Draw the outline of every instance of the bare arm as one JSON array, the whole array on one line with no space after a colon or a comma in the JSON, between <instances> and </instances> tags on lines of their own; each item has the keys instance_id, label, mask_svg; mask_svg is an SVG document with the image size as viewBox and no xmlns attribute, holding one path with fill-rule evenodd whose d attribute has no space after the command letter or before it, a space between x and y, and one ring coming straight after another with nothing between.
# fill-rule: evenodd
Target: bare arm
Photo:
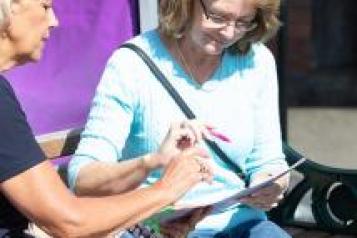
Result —
<instances>
[{"instance_id":1,"label":"bare arm","mask_svg":"<svg viewBox=\"0 0 357 238\"><path fill-rule=\"evenodd\" d=\"M111 163L96 161L89 164L82 168L79 172L75 187L75 193L82 196L86 195L99 196L117 194L134 189L146 178L152 169L159 167L158 163L160 154L151 154L139 158L128 161L123 161L119 163Z\"/></svg>"},{"instance_id":2,"label":"bare arm","mask_svg":"<svg viewBox=\"0 0 357 238\"><path fill-rule=\"evenodd\" d=\"M202 140L202 136L209 137L206 127L203 123L193 120L177 123L173 123L170 128L168 133L157 153L150 154L145 156L127 161L121 161L118 163L112 163L95 161L83 167L79 172L75 186L75 190L76 194L81 195L99 196L117 194L133 189L140 185L142 182L148 175L151 170L162 167L166 167L170 160L184 148L192 146Z\"/></svg>"},{"instance_id":3,"label":"bare arm","mask_svg":"<svg viewBox=\"0 0 357 238\"><path fill-rule=\"evenodd\" d=\"M1 184L1 190L18 209L41 228L54 237L101 237L105 234L117 228L126 228L151 215L162 207L171 203L177 199L193 185L203 179L208 179L210 175L203 175L199 171L199 166L192 157L202 155L202 151L195 149L191 149L183 152L181 156L170 164L163 178L150 188L136 190L125 194L99 198L77 198L69 192L50 163L46 161L6 181ZM172 184L176 185L174 189Z\"/></svg>"}]
</instances>

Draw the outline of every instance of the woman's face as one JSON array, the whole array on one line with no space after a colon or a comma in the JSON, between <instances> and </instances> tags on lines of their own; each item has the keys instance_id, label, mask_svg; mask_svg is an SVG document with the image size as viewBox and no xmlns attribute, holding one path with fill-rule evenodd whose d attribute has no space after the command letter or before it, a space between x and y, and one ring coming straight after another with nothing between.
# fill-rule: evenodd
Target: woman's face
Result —
<instances>
[{"instance_id":1,"label":"woman's face","mask_svg":"<svg viewBox=\"0 0 357 238\"><path fill-rule=\"evenodd\" d=\"M12 14L8 31L10 40L13 46L17 60L21 63L29 61L38 61L41 57L45 42L47 41L50 35L50 30L54 27L58 26L58 21L52 8L52 0L14 0L11 7L12 11Z\"/></svg>"},{"instance_id":2,"label":"woman's face","mask_svg":"<svg viewBox=\"0 0 357 238\"><path fill-rule=\"evenodd\" d=\"M194 4L194 11L192 24L187 33L196 47L200 48L204 52L209 55L220 55L224 49L232 45L245 35L245 33L256 26L254 21L255 19L256 11L253 0L193 0Z\"/></svg>"}]
</instances>

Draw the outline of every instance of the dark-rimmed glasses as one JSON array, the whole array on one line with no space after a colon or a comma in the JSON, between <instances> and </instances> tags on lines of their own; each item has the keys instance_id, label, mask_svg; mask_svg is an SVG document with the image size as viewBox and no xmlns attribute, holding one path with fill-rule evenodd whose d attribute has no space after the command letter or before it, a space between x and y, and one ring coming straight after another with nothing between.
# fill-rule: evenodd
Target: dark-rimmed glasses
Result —
<instances>
[{"instance_id":1,"label":"dark-rimmed glasses","mask_svg":"<svg viewBox=\"0 0 357 238\"><path fill-rule=\"evenodd\" d=\"M257 26L257 24L255 20L250 21L248 22L240 20L230 20L228 19L224 16L213 13L208 10L203 1L204 0L199 0L200 3L203 10L203 12L207 20L208 20L218 28L223 28L233 24L234 22L234 27L236 31L243 32L248 32L254 30Z\"/></svg>"}]
</instances>

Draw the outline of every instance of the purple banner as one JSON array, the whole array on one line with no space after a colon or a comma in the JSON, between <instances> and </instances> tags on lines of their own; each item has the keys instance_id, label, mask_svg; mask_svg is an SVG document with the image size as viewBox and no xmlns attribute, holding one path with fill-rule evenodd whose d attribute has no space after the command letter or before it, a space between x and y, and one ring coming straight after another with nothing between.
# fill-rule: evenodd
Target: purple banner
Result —
<instances>
[{"instance_id":1,"label":"purple banner","mask_svg":"<svg viewBox=\"0 0 357 238\"><path fill-rule=\"evenodd\" d=\"M52 31L51 37L47 44L42 60L37 64L26 65L9 72L7 76L14 88L28 116L27 117L36 135L64 129L83 126L86 118L95 89L106 62L111 53L123 42L137 33L137 1L129 0L124 1L112 0L56 0L54 8L60 22L60 26Z\"/></svg>"}]
</instances>

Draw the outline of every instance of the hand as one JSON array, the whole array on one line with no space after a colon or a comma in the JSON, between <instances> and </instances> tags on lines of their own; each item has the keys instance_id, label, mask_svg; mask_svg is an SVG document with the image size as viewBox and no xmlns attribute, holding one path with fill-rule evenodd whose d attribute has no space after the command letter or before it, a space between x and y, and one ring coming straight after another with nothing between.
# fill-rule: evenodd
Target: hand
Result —
<instances>
[{"instance_id":1,"label":"hand","mask_svg":"<svg viewBox=\"0 0 357 238\"><path fill-rule=\"evenodd\" d=\"M178 123L173 123L170 128L158 151L145 162L149 165L148 167L152 168L165 167L173 157L179 154L183 150L190 147L194 146L198 144L202 141L203 137L209 137L209 132L206 125L196 120L188 120Z\"/></svg>"},{"instance_id":2,"label":"hand","mask_svg":"<svg viewBox=\"0 0 357 238\"><path fill-rule=\"evenodd\" d=\"M271 185L267 187L263 188L247 197L240 199L240 203L244 203L263 210L268 211L276 207L283 198L284 193L289 183L289 175L285 175L277 180ZM249 186L253 186L262 182L270 178L273 174L262 172L254 176Z\"/></svg>"},{"instance_id":3,"label":"hand","mask_svg":"<svg viewBox=\"0 0 357 238\"><path fill-rule=\"evenodd\" d=\"M213 171L209 163L209 158L207 152L202 149L195 147L191 147L193 148L186 149L174 157L167 166L163 176L157 183L158 186L162 186L168 192L168 196L171 196L172 202L176 201L178 199L192 187L198 183L202 181L211 183L213 176Z\"/></svg>"},{"instance_id":4,"label":"hand","mask_svg":"<svg viewBox=\"0 0 357 238\"><path fill-rule=\"evenodd\" d=\"M164 223L160 223L160 231L163 236L169 238L186 238L189 232L193 230L198 222L202 220L210 211L211 207L201 207L203 208L199 208L193 209L193 211L184 216L174 220L170 220Z\"/></svg>"}]
</instances>

